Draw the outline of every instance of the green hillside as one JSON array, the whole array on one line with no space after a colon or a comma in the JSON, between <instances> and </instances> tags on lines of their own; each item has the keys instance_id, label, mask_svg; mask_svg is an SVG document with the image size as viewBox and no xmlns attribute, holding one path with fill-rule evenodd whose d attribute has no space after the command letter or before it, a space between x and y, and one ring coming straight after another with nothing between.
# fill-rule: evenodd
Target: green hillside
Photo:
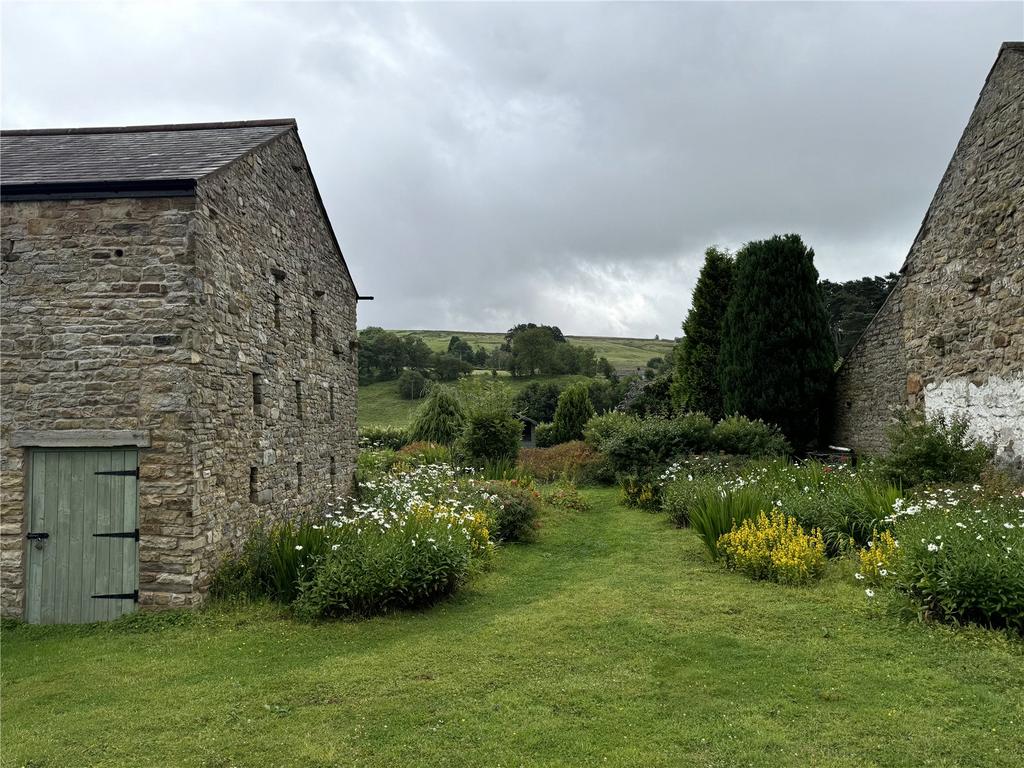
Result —
<instances>
[{"instance_id":1,"label":"green hillside","mask_svg":"<svg viewBox=\"0 0 1024 768\"><path fill-rule=\"evenodd\" d=\"M653 357L670 355L674 344L674 340L660 340L608 337L566 336L570 343L593 347L598 357L606 356L613 366L620 369L642 367ZM435 351L446 351L451 336L458 336L474 347L482 346L489 350L498 346L504 341L504 333L491 333L436 330L397 330L392 331L400 336L415 335L420 337Z\"/></svg>"},{"instance_id":2,"label":"green hillside","mask_svg":"<svg viewBox=\"0 0 1024 768\"><path fill-rule=\"evenodd\" d=\"M423 400L404 400L398 394L396 381L386 381L360 386L358 390L357 421L359 426L381 426L386 425L403 427L408 426L412 419L413 414ZM509 386L514 395L533 382L567 384L586 377L572 375L560 376L539 376L514 378L502 372L501 380Z\"/></svg>"}]
</instances>

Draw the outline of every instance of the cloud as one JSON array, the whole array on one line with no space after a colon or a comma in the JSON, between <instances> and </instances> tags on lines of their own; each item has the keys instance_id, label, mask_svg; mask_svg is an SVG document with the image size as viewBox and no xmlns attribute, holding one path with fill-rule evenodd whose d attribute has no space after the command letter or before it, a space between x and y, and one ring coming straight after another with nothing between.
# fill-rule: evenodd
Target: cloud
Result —
<instances>
[{"instance_id":1,"label":"cloud","mask_svg":"<svg viewBox=\"0 0 1024 768\"><path fill-rule=\"evenodd\" d=\"M501 330L519 321L551 322L574 333L674 336L678 331L705 247L713 243L729 247L777 232L799 231L815 249L820 273L838 280L893 270L901 264L1002 40L1022 35L1024 8L1018 4L534 4L346 5L333 3L9 4L3 5L2 116L5 127L117 124L294 116L359 289L378 298L360 306L360 323L399 327Z\"/></svg>"}]
</instances>

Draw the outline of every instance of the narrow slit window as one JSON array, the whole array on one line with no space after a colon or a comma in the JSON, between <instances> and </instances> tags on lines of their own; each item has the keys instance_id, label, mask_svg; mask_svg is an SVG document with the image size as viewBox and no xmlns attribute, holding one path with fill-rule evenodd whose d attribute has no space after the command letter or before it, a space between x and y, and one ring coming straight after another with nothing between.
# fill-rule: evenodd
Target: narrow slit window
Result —
<instances>
[{"instance_id":1,"label":"narrow slit window","mask_svg":"<svg viewBox=\"0 0 1024 768\"><path fill-rule=\"evenodd\" d=\"M300 420L304 419L303 418L302 382L296 379L295 386L296 416Z\"/></svg>"},{"instance_id":2,"label":"narrow slit window","mask_svg":"<svg viewBox=\"0 0 1024 768\"><path fill-rule=\"evenodd\" d=\"M335 391L333 383L332 385L329 385L329 416L332 421L335 419Z\"/></svg>"},{"instance_id":3,"label":"narrow slit window","mask_svg":"<svg viewBox=\"0 0 1024 768\"><path fill-rule=\"evenodd\" d=\"M336 475L336 463L335 456L330 456L329 469L330 485L332 489L335 487Z\"/></svg>"},{"instance_id":4,"label":"narrow slit window","mask_svg":"<svg viewBox=\"0 0 1024 768\"><path fill-rule=\"evenodd\" d=\"M281 325L281 296L275 291L273 298L274 328L280 331Z\"/></svg>"},{"instance_id":5,"label":"narrow slit window","mask_svg":"<svg viewBox=\"0 0 1024 768\"><path fill-rule=\"evenodd\" d=\"M296 473L297 489L301 491L303 487L303 467L302 462L296 462Z\"/></svg>"},{"instance_id":6,"label":"narrow slit window","mask_svg":"<svg viewBox=\"0 0 1024 768\"><path fill-rule=\"evenodd\" d=\"M311 335L311 339L314 344L317 340L318 332L318 326L317 313L315 309L310 311Z\"/></svg>"},{"instance_id":7,"label":"narrow slit window","mask_svg":"<svg viewBox=\"0 0 1024 768\"><path fill-rule=\"evenodd\" d=\"M250 467L249 480L249 497L251 503L257 503L258 499L258 468L254 466Z\"/></svg>"},{"instance_id":8,"label":"narrow slit window","mask_svg":"<svg viewBox=\"0 0 1024 768\"><path fill-rule=\"evenodd\" d=\"M253 371L252 376L252 398L254 409L258 414L259 407L263 404L262 383L262 374Z\"/></svg>"}]
</instances>

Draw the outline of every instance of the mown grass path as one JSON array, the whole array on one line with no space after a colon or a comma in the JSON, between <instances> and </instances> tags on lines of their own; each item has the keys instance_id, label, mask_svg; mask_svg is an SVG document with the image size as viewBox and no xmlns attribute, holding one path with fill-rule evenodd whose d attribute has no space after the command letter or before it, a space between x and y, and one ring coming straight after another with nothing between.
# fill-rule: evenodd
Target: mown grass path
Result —
<instances>
[{"instance_id":1,"label":"mown grass path","mask_svg":"<svg viewBox=\"0 0 1024 768\"><path fill-rule=\"evenodd\" d=\"M705 562L694 534L669 528L664 518L618 507L614 491L590 491L596 509L583 515L550 511L538 543L500 551L496 565L455 599L425 611L365 621L308 626L282 618L266 607L179 614L99 628L8 628L2 635L2 766L787 766L1018 766L1024 750L1024 646L991 632L960 632L900 622L866 601L860 589L836 577L806 590L751 583Z\"/></svg>"}]
</instances>

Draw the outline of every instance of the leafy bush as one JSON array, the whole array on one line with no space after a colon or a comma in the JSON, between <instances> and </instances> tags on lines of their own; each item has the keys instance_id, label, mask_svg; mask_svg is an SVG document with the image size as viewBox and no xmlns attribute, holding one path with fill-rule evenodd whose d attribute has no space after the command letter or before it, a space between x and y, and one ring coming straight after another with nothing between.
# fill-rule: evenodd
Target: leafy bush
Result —
<instances>
[{"instance_id":1,"label":"leafy bush","mask_svg":"<svg viewBox=\"0 0 1024 768\"><path fill-rule=\"evenodd\" d=\"M546 448L555 446L558 442L557 435L557 431L553 423L541 423L536 426L534 430L534 442L537 448Z\"/></svg>"},{"instance_id":2,"label":"leafy bush","mask_svg":"<svg viewBox=\"0 0 1024 768\"><path fill-rule=\"evenodd\" d=\"M429 442L415 442L407 445L397 452L398 459L414 464L446 464L452 462L451 449L447 446Z\"/></svg>"},{"instance_id":3,"label":"leafy bush","mask_svg":"<svg viewBox=\"0 0 1024 768\"><path fill-rule=\"evenodd\" d=\"M591 503L581 495L575 484L571 482L563 482L558 484L543 495L545 502L559 508L571 511L586 512L592 508Z\"/></svg>"},{"instance_id":4,"label":"leafy bush","mask_svg":"<svg viewBox=\"0 0 1024 768\"><path fill-rule=\"evenodd\" d=\"M755 519L747 519L719 538L718 547L728 568L739 571L756 580L769 580L784 584L802 584L818 578L823 574L826 562L824 542L820 531L804 532L795 519L773 509L769 516L761 511Z\"/></svg>"},{"instance_id":5,"label":"leafy bush","mask_svg":"<svg viewBox=\"0 0 1024 768\"><path fill-rule=\"evenodd\" d=\"M555 436L558 442L565 442L582 439L584 429L587 423L594 415L594 410L590 400L588 388L585 382L577 382L567 387L559 397L553 421Z\"/></svg>"},{"instance_id":6,"label":"leafy bush","mask_svg":"<svg viewBox=\"0 0 1024 768\"><path fill-rule=\"evenodd\" d=\"M565 477L575 481L583 481L592 480L597 465L604 462L603 456L581 441L571 441L548 448L526 448L521 450L519 456L519 466L539 480L548 481Z\"/></svg>"},{"instance_id":7,"label":"leafy bush","mask_svg":"<svg viewBox=\"0 0 1024 768\"><path fill-rule=\"evenodd\" d=\"M484 486L485 498L489 495L490 507L490 530L493 537L498 540L508 542L522 542L531 541L534 537L541 508L541 498L534 489L515 480L491 482Z\"/></svg>"},{"instance_id":8,"label":"leafy bush","mask_svg":"<svg viewBox=\"0 0 1024 768\"><path fill-rule=\"evenodd\" d=\"M1019 496L1000 499L964 498L952 489L924 493L917 501L899 504L892 518L899 554L891 574L893 587L908 597L920 616L957 624L975 623L993 627L1006 627L1024 635L1024 500Z\"/></svg>"},{"instance_id":9,"label":"leafy bush","mask_svg":"<svg viewBox=\"0 0 1024 768\"><path fill-rule=\"evenodd\" d=\"M637 418L628 414L612 411L592 417L584 429L584 441L595 450L604 451L606 443L628 428Z\"/></svg>"},{"instance_id":10,"label":"leafy bush","mask_svg":"<svg viewBox=\"0 0 1024 768\"><path fill-rule=\"evenodd\" d=\"M969 437L969 423L966 419L955 417L948 419L942 414L927 420L915 411L906 411L901 414L889 434L891 452L884 462L884 467L892 479L907 487L936 482L978 482L984 470L993 457L993 449Z\"/></svg>"},{"instance_id":11,"label":"leafy bush","mask_svg":"<svg viewBox=\"0 0 1024 768\"><path fill-rule=\"evenodd\" d=\"M400 397L407 400L420 399L426 395L428 387L428 380L419 371L412 369L405 369L399 376L397 383L398 392Z\"/></svg>"},{"instance_id":12,"label":"leafy bush","mask_svg":"<svg viewBox=\"0 0 1024 768\"><path fill-rule=\"evenodd\" d=\"M466 422L465 412L458 399L447 386L434 386L425 401L419 408L409 431L410 440L435 443L443 445L453 445L463 432Z\"/></svg>"},{"instance_id":13,"label":"leafy bush","mask_svg":"<svg viewBox=\"0 0 1024 768\"><path fill-rule=\"evenodd\" d=\"M735 415L717 422L712 431L711 440L715 448L729 454L752 456L756 457L783 456L791 453L791 448L779 429L760 420L751 420L743 416Z\"/></svg>"},{"instance_id":14,"label":"leafy bush","mask_svg":"<svg viewBox=\"0 0 1024 768\"><path fill-rule=\"evenodd\" d=\"M376 450L383 449L398 450L410 442L408 432L404 429L392 426L368 426L359 428L359 446L363 449Z\"/></svg>"},{"instance_id":15,"label":"leafy bush","mask_svg":"<svg viewBox=\"0 0 1024 768\"><path fill-rule=\"evenodd\" d=\"M712 426L710 419L703 414L695 413L672 419L651 418L636 419L618 424L601 425L606 431L601 440L602 449L608 456L615 471L626 474L642 474L664 465L672 458L679 455L704 451L709 445Z\"/></svg>"},{"instance_id":16,"label":"leafy bush","mask_svg":"<svg viewBox=\"0 0 1024 768\"><path fill-rule=\"evenodd\" d=\"M344 519L329 528L328 540L331 545L323 558L302 581L301 591L295 604L296 615L308 619L368 615L429 604L457 589L470 574L474 559L489 552L489 537L483 512L469 517L443 506L420 503L404 514L366 514Z\"/></svg>"},{"instance_id":17,"label":"leafy bush","mask_svg":"<svg viewBox=\"0 0 1024 768\"><path fill-rule=\"evenodd\" d=\"M508 411L501 409L487 409L472 412L468 418L465 432L459 444L461 449L469 460L480 465L503 459L515 460L519 451L522 429L519 420Z\"/></svg>"},{"instance_id":18,"label":"leafy bush","mask_svg":"<svg viewBox=\"0 0 1024 768\"><path fill-rule=\"evenodd\" d=\"M696 488L691 500L685 511L690 527L698 534L711 558L717 560L719 556L718 542L720 538L745 520L753 518L770 504L763 494L753 487L721 488L709 483Z\"/></svg>"}]
</instances>

